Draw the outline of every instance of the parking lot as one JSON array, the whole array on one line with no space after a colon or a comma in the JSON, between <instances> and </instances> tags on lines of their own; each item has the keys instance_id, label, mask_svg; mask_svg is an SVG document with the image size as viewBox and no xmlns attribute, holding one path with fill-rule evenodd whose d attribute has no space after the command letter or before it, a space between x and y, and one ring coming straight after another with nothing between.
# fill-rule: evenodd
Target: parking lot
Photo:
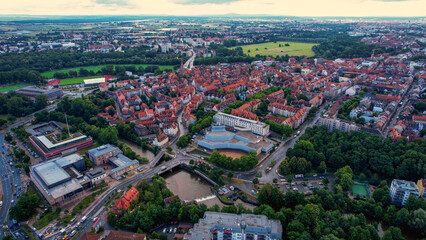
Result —
<instances>
[{"instance_id":1,"label":"parking lot","mask_svg":"<svg viewBox=\"0 0 426 240\"><path fill-rule=\"evenodd\" d=\"M314 189L316 188L320 189L325 187L322 181L324 178L324 176L311 176L313 177L303 178L294 178L291 183L287 182L287 180L285 179L281 179L277 184L279 188L285 192L290 191L298 191L304 194L309 195L307 194L312 194L313 190ZM327 176L329 180L328 186L331 190L334 183L334 177L332 176Z\"/></svg>"},{"instance_id":2,"label":"parking lot","mask_svg":"<svg viewBox=\"0 0 426 240\"><path fill-rule=\"evenodd\" d=\"M178 225L176 224L169 224L171 225L166 225L156 229L155 231L160 235L161 234L166 234L169 240L173 240L174 238L174 236L178 229Z\"/></svg>"}]
</instances>

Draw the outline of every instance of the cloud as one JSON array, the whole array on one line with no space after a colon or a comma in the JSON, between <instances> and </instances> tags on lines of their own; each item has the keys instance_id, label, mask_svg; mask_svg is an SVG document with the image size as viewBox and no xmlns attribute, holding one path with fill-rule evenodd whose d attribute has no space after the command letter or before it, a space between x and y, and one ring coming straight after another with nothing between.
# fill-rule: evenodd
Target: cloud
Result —
<instances>
[{"instance_id":1,"label":"cloud","mask_svg":"<svg viewBox=\"0 0 426 240\"><path fill-rule=\"evenodd\" d=\"M174 2L178 4L189 5L195 5L212 4L224 4L241 1L242 0L175 0Z\"/></svg>"},{"instance_id":2,"label":"cloud","mask_svg":"<svg viewBox=\"0 0 426 240\"><path fill-rule=\"evenodd\" d=\"M105 5L109 5L126 6L130 6L131 4L126 0L95 0L96 3Z\"/></svg>"}]
</instances>

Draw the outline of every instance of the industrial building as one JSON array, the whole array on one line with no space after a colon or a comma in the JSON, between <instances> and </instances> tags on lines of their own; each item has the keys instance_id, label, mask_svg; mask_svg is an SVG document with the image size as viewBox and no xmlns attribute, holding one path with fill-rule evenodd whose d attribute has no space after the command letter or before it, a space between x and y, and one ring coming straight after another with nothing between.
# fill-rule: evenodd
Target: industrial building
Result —
<instances>
[{"instance_id":1,"label":"industrial building","mask_svg":"<svg viewBox=\"0 0 426 240\"><path fill-rule=\"evenodd\" d=\"M218 124L221 125L225 125L233 128L240 131L249 131L253 133L258 135L265 136L269 134L269 130L270 126L262 122L257 121L239 117L232 115L220 112L217 113L217 114L213 116L214 121Z\"/></svg>"},{"instance_id":2,"label":"industrial building","mask_svg":"<svg viewBox=\"0 0 426 240\"><path fill-rule=\"evenodd\" d=\"M262 152L266 153L270 151L274 146L271 141L268 140L261 136L259 136L249 132L233 131L227 131L225 126L212 126L212 130L205 135L202 139L196 143L200 146L206 148L210 150L223 149L232 149L239 150L247 152L252 151L256 152L258 154Z\"/></svg>"},{"instance_id":3,"label":"industrial building","mask_svg":"<svg viewBox=\"0 0 426 240\"><path fill-rule=\"evenodd\" d=\"M139 162L136 160L132 160L123 155L121 150L117 147L110 144L107 144L102 146L88 150L87 154L90 160L96 165L108 164L112 164L115 168L110 171L110 176L115 179L118 179L124 173L135 169L139 166Z\"/></svg>"},{"instance_id":4,"label":"industrial building","mask_svg":"<svg viewBox=\"0 0 426 240\"><path fill-rule=\"evenodd\" d=\"M410 196L419 197L420 193L420 192L415 182L410 181L395 179L394 179L391 184L390 189L390 194L392 203L403 207Z\"/></svg>"},{"instance_id":5,"label":"industrial building","mask_svg":"<svg viewBox=\"0 0 426 240\"><path fill-rule=\"evenodd\" d=\"M42 162L36 165L30 166L30 177L33 182L46 199L51 205L64 203L75 198L76 196L80 196L83 190L91 187L91 182L89 178L80 173L86 169L84 158L78 154L73 154L68 156L56 158L49 161Z\"/></svg>"},{"instance_id":6,"label":"industrial building","mask_svg":"<svg viewBox=\"0 0 426 240\"><path fill-rule=\"evenodd\" d=\"M270 220L264 215L244 214L240 215L227 213L211 212L205 212L204 217L191 229L184 236L183 240L198 240L202 239L217 240L221 239L238 240L246 239L261 240L259 239L268 240L280 240L282 236L282 226L280 220Z\"/></svg>"},{"instance_id":7,"label":"industrial building","mask_svg":"<svg viewBox=\"0 0 426 240\"><path fill-rule=\"evenodd\" d=\"M64 95L63 94L62 89L58 88L46 87L42 88L34 86L28 86L14 91L17 93L22 94L27 96L33 99L38 95L42 95L43 94L48 96L48 100L54 100L59 98Z\"/></svg>"}]
</instances>

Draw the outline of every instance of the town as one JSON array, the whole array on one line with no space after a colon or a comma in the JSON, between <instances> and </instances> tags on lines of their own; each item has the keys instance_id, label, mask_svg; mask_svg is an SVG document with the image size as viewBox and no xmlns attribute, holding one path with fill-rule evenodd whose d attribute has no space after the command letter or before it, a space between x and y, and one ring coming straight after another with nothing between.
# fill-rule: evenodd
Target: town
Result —
<instances>
[{"instance_id":1,"label":"town","mask_svg":"<svg viewBox=\"0 0 426 240\"><path fill-rule=\"evenodd\" d=\"M371 21L346 19L338 21L330 20L279 18L215 19L176 19L151 18L143 21L76 22L71 30L56 22L58 30L48 31L55 23L30 24L13 22L0 22L0 156L1 187L0 218L2 239L329 239L419 239L426 236L426 142L426 88L424 19Z\"/></svg>"}]
</instances>

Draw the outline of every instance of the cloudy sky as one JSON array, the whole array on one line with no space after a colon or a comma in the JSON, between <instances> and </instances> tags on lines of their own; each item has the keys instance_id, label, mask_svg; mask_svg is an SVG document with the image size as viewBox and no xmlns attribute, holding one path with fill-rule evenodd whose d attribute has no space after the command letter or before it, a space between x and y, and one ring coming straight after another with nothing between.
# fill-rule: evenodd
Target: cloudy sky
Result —
<instances>
[{"instance_id":1,"label":"cloudy sky","mask_svg":"<svg viewBox=\"0 0 426 240\"><path fill-rule=\"evenodd\" d=\"M16 0L12 1L8 0L3 0L0 9L0 14L58 15L169 15L185 15L189 16L198 15L212 15L233 13L242 14L261 14L295 16L405 16L426 16L426 0Z\"/></svg>"}]
</instances>

